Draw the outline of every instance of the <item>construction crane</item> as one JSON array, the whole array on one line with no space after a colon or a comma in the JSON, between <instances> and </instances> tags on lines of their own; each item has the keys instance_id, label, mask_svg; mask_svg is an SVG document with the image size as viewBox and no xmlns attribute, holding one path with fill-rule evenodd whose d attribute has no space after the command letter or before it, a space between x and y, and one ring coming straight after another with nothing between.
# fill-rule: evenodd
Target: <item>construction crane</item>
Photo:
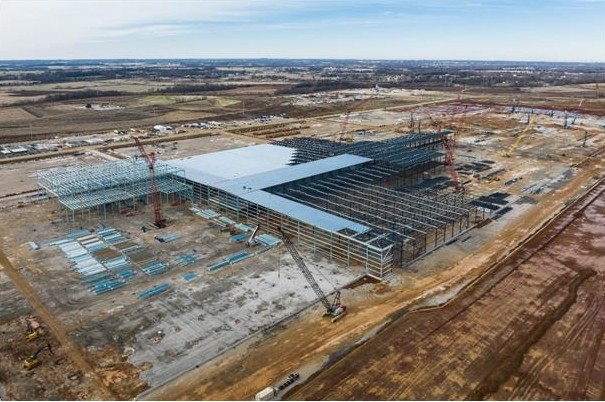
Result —
<instances>
[{"instance_id":1,"label":"construction crane","mask_svg":"<svg viewBox=\"0 0 605 402\"><path fill-rule=\"evenodd\" d=\"M47 342L45 346L40 347L36 352L29 356L24 360L23 367L28 370L30 370L38 366L40 363L38 356L42 351L47 350L49 351L50 355L53 355L52 348L49 342Z\"/></svg>"},{"instance_id":2,"label":"construction crane","mask_svg":"<svg viewBox=\"0 0 605 402\"><path fill-rule=\"evenodd\" d=\"M325 294L319 286L309 269L291 241L281 228L277 228L288 251L312 288L326 309L324 316L332 316L331 322L335 322L344 316L347 310L345 305L341 304L340 296L340 291L336 290L335 299L330 303Z\"/></svg>"},{"instance_id":3,"label":"construction crane","mask_svg":"<svg viewBox=\"0 0 605 402\"><path fill-rule=\"evenodd\" d=\"M155 173L155 152L147 153L144 148L138 137L134 137L135 142L137 146L142 157L146 159L149 170L151 185L151 196L154 209L154 225L159 228L162 228L166 226L166 221L162 214L160 197Z\"/></svg>"},{"instance_id":4,"label":"construction crane","mask_svg":"<svg viewBox=\"0 0 605 402\"><path fill-rule=\"evenodd\" d=\"M527 134L528 132L532 127L534 123L535 119L535 115L532 115L526 126L517 137L516 141L512 144L510 145L508 149L503 152L502 151L502 156L509 157L511 156L513 152L517 149L520 144L522 140Z\"/></svg>"},{"instance_id":5,"label":"construction crane","mask_svg":"<svg viewBox=\"0 0 605 402\"><path fill-rule=\"evenodd\" d=\"M249 238L246 243L247 247L251 247L255 245L255 241L254 239L257 233L260 228L260 224L258 224L252 232Z\"/></svg>"},{"instance_id":6,"label":"construction crane","mask_svg":"<svg viewBox=\"0 0 605 402\"><path fill-rule=\"evenodd\" d=\"M465 188L460 181L458 173L455 167L455 161L454 157L455 153L455 139L453 133L446 133L442 137L442 139L446 153L445 158L445 164L451 177L455 192L464 192Z\"/></svg>"}]
</instances>

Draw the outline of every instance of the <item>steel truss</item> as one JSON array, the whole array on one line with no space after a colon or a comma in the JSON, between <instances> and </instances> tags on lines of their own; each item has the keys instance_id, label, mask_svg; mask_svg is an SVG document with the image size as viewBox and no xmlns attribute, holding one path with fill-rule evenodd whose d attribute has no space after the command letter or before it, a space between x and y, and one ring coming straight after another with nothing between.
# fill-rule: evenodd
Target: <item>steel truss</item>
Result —
<instances>
[{"instance_id":1,"label":"steel truss","mask_svg":"<svg viewBox=\"0 0 605 402\"><path fill-rule=\"evenodd\" d=\"M49 194L57 198L60 206L74 219L76 212L91 212L94 208L105 213L109 207L112 211L114 206L119 210L123 206L128 205L132 207L138 201L146 202L151 190L151 181L146 163L142 160L130 159L132 160L114 161L81 166L56 168L37 171L38 185ZM191 199L191 186L185 185L177 179L177 174L183 174L184 170L157 162L156 167L156 173L158 189L168 198L168 194Z\"/></svg>"}]
</instances>

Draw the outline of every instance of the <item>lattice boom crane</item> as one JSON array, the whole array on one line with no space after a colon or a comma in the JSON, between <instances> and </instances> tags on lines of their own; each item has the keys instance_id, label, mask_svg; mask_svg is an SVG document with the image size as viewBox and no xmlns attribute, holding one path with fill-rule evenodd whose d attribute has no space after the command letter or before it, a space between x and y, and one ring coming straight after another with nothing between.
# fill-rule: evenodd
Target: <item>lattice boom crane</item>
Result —
<instances>
[{"instance_id":1,"label":"lattice boom crane","mask_svg":"<svg viewBox=\"0 0 605 402\"><path fill-rule=\"evenodd\" d=\"M336 321L346 314L346 306L342 305L340 301L340 291L337 290L335 297L332 303L330 303L325 294L319 286L312 274L292 242L282 230L281 228L278 228L280 234L283 240L284 244L308 282L326 309L326 313L324 315L333 317L332 322Z\"/></svg>"},{"instance_id":2,"label":"lattice boom crane","mask_svg":"<svg viewBox=\"0 0 605 402\"><path fill-rule=\"evenodd\" d=\"M134 137L135 143L136 143L140 153L146 160L149 169L151 185L151 196L154 209L154 225L161 228L166 226L166 221L162 214L161 204L155 171L155 152L147 153L144 148L143 145L137 137Z\"/></svg>"},{"instance_id":3,"label":"lattice boom crane","mask_svg":"<svg viewBox=\"0 0 605 402\"><path fill-rule=\"evenodd\" d=\"M446 152L445 157L445 162L453 183L454 187L454 191L459 192L464 192L465 188L460 181L458 174L455 167L455 162L454 158L455 152L455 140L453 134L451 135L446 134L441 138L443 138L444 146Z\"/></svg>"}]
</instances>

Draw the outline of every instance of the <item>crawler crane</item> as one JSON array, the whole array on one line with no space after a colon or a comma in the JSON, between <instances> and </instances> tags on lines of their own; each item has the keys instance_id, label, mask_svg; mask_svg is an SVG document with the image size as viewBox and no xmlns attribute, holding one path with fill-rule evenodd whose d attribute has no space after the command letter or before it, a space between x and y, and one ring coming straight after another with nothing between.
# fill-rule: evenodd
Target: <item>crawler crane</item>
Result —
<instances>
[{"instance_id":1,"label":"crawler crane","mask_svg":"<svg viewBox=\"0 0 605 402\"><path fill-rule=\"evenodd\" d=\"M26 337L27 340L30 341L37 339L42 333L42 329L40 324L39 323L33 316L30 316L25 318L27 330Z\"/></svg>"},{"instance_id":2,"label":"crawler crane","mask_svg":"<svg viewBox=\"0 0 605 402\"><path fill-rule=\"evenodd\" d=\"M454 192L465 193L465 187L461 182L457 171L455 167L455 162L454 158L455 150L455 140L453 134L447 133L443 135L442 139L446 153L445 156L445 164L450 174L454 188Z\"/></svg>"},{"instance_id":3,"label":"crawler crane","mask_svg":"<svg viewBox=\"0 0 605 402\"><path fill-rule=\"evenodd\" d=\"M344 316L347 311L345 305L341 304L340 297L340 291L336 290L335 299L330 303L325 294L319 286L309 269L289 238L282 230L281 228L278 228L280 234L287 249L293 258L295 262L304 275L306 279L326 309L324 316L332 316L331 322L335 322Z\"/></svg>"},{"instance_id":4,"label":"crawler crane","mask_svg":"<svg viewBox=\"0 0 605 402\"><path fill-rule=\"evenodd\" d=\"M166 220L162 214L160 197L155 171L155 164L156 160L154 152L148 153L145 150L142 144L138 138L134 137L135 142L139 150L142 157L144 157L147 163L149 171L151 183L150 189L152 201L154 209L154 225L159 228L162 228L166 226Z\"/></svg>"}]
</instances>

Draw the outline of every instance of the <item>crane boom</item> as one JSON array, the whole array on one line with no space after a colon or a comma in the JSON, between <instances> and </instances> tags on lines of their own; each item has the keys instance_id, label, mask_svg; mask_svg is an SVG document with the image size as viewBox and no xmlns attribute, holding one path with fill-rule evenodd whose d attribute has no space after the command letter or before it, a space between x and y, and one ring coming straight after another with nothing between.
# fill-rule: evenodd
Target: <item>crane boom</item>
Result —
<instances>
[{"instance_id":1,"label":"crane boom","mask_svg":"<svg viewBox=\"0 0 605 402\"><path fill-rule=\"evenodd\" d=\"M150 186L152 202L154 209L154 224L158 227L163 227L167 224L162 214L161 205L155 172L155 163L156 161L154 153L147 153L144 148L138 137L134 137L135 142L138 148L141 155L146 159L149 170L150 176L151 186Z\"/></svg>"},{"instance_id":2,"label":"crane boom","mask_svg":"<svg viewBox=\"0 0 605 402\"><path fill-rule=\"evenodd\" d=\"M294 246L291 240L280 230L281 234L285 245L297 265L300 269L310 285L328 312L332 307L326 296L317 283L314 278L312 274L306 265L304 261Z\"/></svg>"},{"instance_id":3,"label":"crane boom","mask_svg":"<svg viewBox=\"0 0 605 402\"><path fill-rule=\"evenodd\" d=\"M336 317L332 320L334 321L345 313L346 307L340 304L340 292L337 291L333 303L330 303L325 294L319 286L309 269L289 238L279 227L279 232L283 240L284 244L308 282L326 309L326 315L330 315Z\"/></svg>"},{"instance_id":4,"label":"crane boom","mask_svg":"<svg viewBox=\"0 0 605 402\"><path fill-rule=\"evenodd\" d=\"M446 152L445 157L445 164L450 174L454 187L454 191L459 192L464 192L465 188L460 181L458 174L455 168L454 154L455 152L455 141L454 137L446 134L442 138L444 143L444 147Z\"/></svg>"}]
</instances>

